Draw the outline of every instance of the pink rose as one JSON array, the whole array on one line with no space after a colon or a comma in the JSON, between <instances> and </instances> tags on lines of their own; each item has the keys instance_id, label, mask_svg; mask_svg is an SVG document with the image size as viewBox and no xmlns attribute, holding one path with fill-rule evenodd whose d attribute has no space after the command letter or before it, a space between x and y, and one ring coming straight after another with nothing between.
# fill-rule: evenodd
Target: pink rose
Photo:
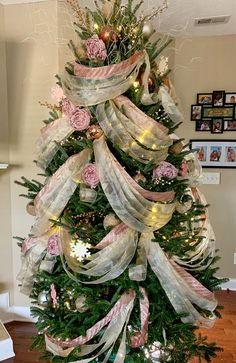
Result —
<instances>
[{"instance_id":1,"label":"pink rose","mask_svg":"<svg viewBox=\"0 0 236 363\"><path fill-rule=\"evenodd\" d=\"M100 40L97 34L95 35L94 35L90 38L86 40L84 44L85 44L87 57L91 60L99 60L97 59L104 61L107 57L107 53L105 44L101 38Z\"/></svg>"},{"instance_id":2,"label":"pink rose","mask_svg":"<svg viewBox=\"0 0 236 363\"><path fill-rule=\"evenodd\" d=\"M82 176L83 179L85 183L89 185L93 188L95 188L99 183L99 178L96 166L97 165L93 164L89 163L91 164L86 164L83 169Z\"/></svg>"},{"instance_id":3,"label":"pink rose","mask_svg":"<svg viewBox=\"0 0 236 363\"><path fill-rule=\"evenodd\" d=\"M69 118L70 116L70 115L74 112L76 108L68 98L64 98L62 101L62 109L63 113L65 113Z\"/></svg>"},{"instance_id":4,"label":"pink rose","mask_svg":"<svg viewBox=\"0 0 236 363\"><path fill-rule=\"evenodd\" d=\"M57 234L54 234L49 237L48 242L47 250L50 254L54 256L58 256L60 254L59 249L58 241L59 237Z\"/></svg>"},{"instance_id":5,"label":"pink rose","mask_svg":"<svg viewBox=\"0 0 236 363\"><path fill-rule=\"evenodd\" d=\"M55 86L51 88L51 95L52 99L54 99L58 102L62 101L65 97L63 90L60 86L56 84Z\"/></svg>"},{"instance_id":6,"label":"pink rose","mask_svg":"<svg viewBox=\"0 0 236 363\"><path fill-rule=\"evenodd\" d=\"M173 165L165 161L163 161L154 169L153 170L153 179L159 179L162 177L166 177L170 179L174 179L177 175L178 173L178 169Z\"/></svg>"},{"instance_id":7,"label":"pink rose","mask_svg":"<svg viewBox=\"0 0 236 363\"><path fill-rule=\"evenodd\" d=\"M70 117L70 123L72 127L76 130L81 131L87 129L89 126L91 117L89 112L85 109L81 109L77 107L71 114Z\"/></svg>"}]
</instances>

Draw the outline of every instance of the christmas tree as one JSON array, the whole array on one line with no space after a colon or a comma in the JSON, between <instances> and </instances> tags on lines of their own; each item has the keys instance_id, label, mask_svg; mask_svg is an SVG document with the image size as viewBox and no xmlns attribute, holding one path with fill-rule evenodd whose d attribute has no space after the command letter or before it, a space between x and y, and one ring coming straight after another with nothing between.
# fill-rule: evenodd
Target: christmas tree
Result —
<instances>
[{"instance_id":1,"label":"christmas tree","mask_svg":"<svg viewBox=\"0 0 236 363\"><path fill-rule=\"evenodd\" d=\"M56 104L44 104L51 110L36 145L37 163L46 179L44 183L24 178L18 183L28 189L28 212L36 216L28 238L20 240L22 255L22 267L18 277L22 291L33 299L32 315L37 318L37 334L31 347L41 349L43 357L54 362L136 362L188 362L193 356L210 362L220 348L194 333L198 327L211 327L219 314L213 292L222 282L215 277L215 238L208 217L206 201L197 187L201 172L196 156L174 132L183 119L172 96L173 88L168 76L169 72L167 58L160 54L169 44L156 37L150 20L165 9L166 2L147 15L137 15L144 2L135 3L131 0L123 5L120 0L95 0L95 10L82 9L76 1L70 0L76 17L75 28L78 35L78 44L68 43L76 60L66 65L64 73L59 75L52 91Z\"/></svg>"}]
</instances>

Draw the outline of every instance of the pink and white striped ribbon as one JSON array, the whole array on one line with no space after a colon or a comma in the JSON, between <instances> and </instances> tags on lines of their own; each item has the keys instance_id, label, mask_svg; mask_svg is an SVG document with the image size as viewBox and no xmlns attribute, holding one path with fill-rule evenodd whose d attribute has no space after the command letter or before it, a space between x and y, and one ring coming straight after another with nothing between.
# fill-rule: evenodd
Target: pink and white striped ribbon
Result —
<instances>
[{"instance_id":1,"label":"pink and white striped ribbon","mask_svg":"<svg viewBox=\"0 0 236 363\"><path fill-rule=\"evenodd\" d=\"M177 264L172 260L170 260L171 265L173 266L175 270L188 285L197 293L205 298L209 299L210 300L214 300L215 298L214 293L213 293L206 288L196 279L183 268Z\"/></svg>"},{"instance_id":2,"label":"pink and white striped ribbon","mask_svg":"<svg viewBox=\"0 0 236 363\"><path fill-rule=\"evenodd\" d=\"M128 305L135 297L136 295L134 291L130 290L129 291L129 292L124 293L114 306L106 316L95 324L94 326L87 330L86 335L84 336L80 336L70 341L59 341L56 339L52 337L48 337L48 338L51 342L55 343L59 346L64 348L71 347L76 347L84 344L90 340L106 325L113 319L117 317L121 311L125 309Z\"/></svg>"},{"instance_id":3,"label":"pink and white striped ribbon","mask_svg":"<svg viewBox=\"0 0 236 363\"><path fill-rule=\"evenodd\" d=\"M136 63L145 58L145 52L141 51L134 54L134 55L127 59L119 63L101 67L89 67L76 63L74 66L74 72L75 76L77 76L92 79L102 79L111 77L116 76L122 74L127 71L127 70L130 66L132 70Z\"/></svg>"},{"instance_id":4,"label":"pink and white striped ribbon","mask_svg":"<svg viewBox=\"0 0 236 363\"><path fill-rule=\"evenodd\" d=\"M118 238L119 238L122 233L129 227L123 223L121 223L115 227L94 247L97 249L102 249L113 243Z\"/></svg>"},{"instance_id":5,"label":"pink and white striped ribbon","mask_svg":"<svg viewBox=\"0 0 236 363\"><path fill-rule=\"evenodd\" d=\"M140 306L141 326L141 331L137 332L131 339L131 346L132 348L136 348L141 346L145 344L148 338L148 330L149 310L149 302L147 294L144 288L142 287L139 288L143 296L144 297L140 299Z\"/></svg>"}]
</instances>

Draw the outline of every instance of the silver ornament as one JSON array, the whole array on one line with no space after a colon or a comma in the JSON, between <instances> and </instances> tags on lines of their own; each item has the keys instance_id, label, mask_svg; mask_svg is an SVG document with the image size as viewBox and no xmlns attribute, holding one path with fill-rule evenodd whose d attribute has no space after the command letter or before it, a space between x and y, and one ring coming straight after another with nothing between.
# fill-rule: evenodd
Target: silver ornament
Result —
<instances>
[{"instance_id":1,"label":"silver ornament","mask_svg":"<svg viewBox=\"0 0 236 363\"><path fill-rule=\"evenodd\" d=\"M153 32L153 27L152 23L148 22L144 23L143 27L142 32L144 39L149 39Z\"/></svg>"},{"instance_id":2,"label":"silver ornament","mask_svg":"<svg viewBox=\"0 0 236 363\"><path fill-rule=\"evenodd\" d=\"M52 299L50 293L51 292L43 291L39 293L38 296L37 300L39 305L45 307L51 306L50 305L52 301Z\"/></svg>"},{"instance_id":3,"label":"silver ornament","mask_svg":"<svg viewBox=\"0 0 236 363\"><path fill-rule=\"evenodd\" d=\"M82 187L81 185L79 194L80 196L80 200L84 202L93 202L95 201L97 197L97 193L94 189L83 186Z\"/></svg>"}]
</instances>

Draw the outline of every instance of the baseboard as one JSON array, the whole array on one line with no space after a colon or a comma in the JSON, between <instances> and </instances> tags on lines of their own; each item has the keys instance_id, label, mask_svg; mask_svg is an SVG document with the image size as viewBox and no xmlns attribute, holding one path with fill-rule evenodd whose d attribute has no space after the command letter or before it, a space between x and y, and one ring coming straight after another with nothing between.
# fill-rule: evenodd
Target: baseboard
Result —
<instances>
[{"instance_id":1,"label":"baseboard","mask_svg":"<svg viewBox=\"0 0 236 363\"><path fill-rule=\"evenodd\" d=\"M9 301L9 292L2 292L4 293L0 293L0 319L4 324L13 321L35 322L36 320L31 317L30 312L30 307L18 306L10 306Z\"/></svg>"},{"instance_id":2,"label":"baseboard","mask_svg":"<svg viewBox=\"0 0 236 363\"><path fill-rule=\"evenodd\" d=\"M229 279L229 281L225 283L224 282L221 286L222 290L226 290L228 289L234 291L236 291L236 279Z\"/></svg>"}]
</instances>

